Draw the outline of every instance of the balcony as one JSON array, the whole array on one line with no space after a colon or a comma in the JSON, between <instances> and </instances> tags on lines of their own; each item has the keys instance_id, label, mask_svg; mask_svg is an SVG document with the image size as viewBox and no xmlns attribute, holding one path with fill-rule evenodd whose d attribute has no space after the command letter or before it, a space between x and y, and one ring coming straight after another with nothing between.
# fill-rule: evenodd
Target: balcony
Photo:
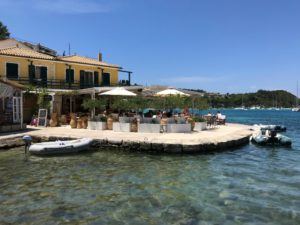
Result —
<instances>
[{"instance_id":1,"label":"balcony","mask_svg":"<svg viewBox=\"0 0 300 225\"><path fill-rule=\"evenodd\" d=\"M113 84L107 85L97 84L91 83L87 83L81 82L77 80L74 80L74 82L67 83L66 80L58 79L49 79L45 80L39 79L19 78L8 78L5 76L0 76L0 79L6 78L9 80L17 82L24 85L29 85L42 88L57 89L65 89L72 90L88 88L95 87L103 87L108 86L106 87L115 86L131 86L130 81L128 80L120 80L117 84L111 85Z\"/></svg>"}]
</instances>

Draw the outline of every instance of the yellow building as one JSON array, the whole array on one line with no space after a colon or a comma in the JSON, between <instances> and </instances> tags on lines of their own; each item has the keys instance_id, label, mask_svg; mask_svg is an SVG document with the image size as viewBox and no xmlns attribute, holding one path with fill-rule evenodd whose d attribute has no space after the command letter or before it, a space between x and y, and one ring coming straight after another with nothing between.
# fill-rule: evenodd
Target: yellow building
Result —
<instances>
[{"instance_id":1,"label":"yellow building","mask_svg":"<svg viewBox=\"0 0 300 225\"><path fill-rule=\"evenodd\" d=\"M74 89L107 86L130 85L130 78L131 72L122 70L120 66L103 62L101 53L98 55L98 59L89 58L76 55L68 56L54 56L49 54L45 54L14 42L15 46L10 46L6 42L4 48L1 48L1 40L0 43L0 76L11 80L15 80L23 84L29 84L55 89ZM128 72L128 80L119 81L119 72Z\"/></svg>"},{"instance_id":2,"label":"yellow building","mask_svg":"<svg viewBox=\"0 0 300 225\"><path fill-rule=\"evenodd\" d=\"M115 86L132 86L127 89L135 89L139 87L130 85L131 72L122 70L122 67L114 64L110 64L102 61L102 56L99 52L97 59L75 55L67 56L57 56L56 51L53 50L39 44L34 44L26 42L21 42L14 39L7 39L5 40L0 40L0 80L11 80L20 84L46 88L51 96L51 105L50 112L55 112L59 114L65 114L69 112L82 111L81 105L83 100L86 96L94 96L98 93L111 89ZM37 99L35 95L30 97L24 98L24 119L28 122L35 110ZM119 72L126 72L129 79L119 80ZM72 97L71 90L78 90L77 95Z\"/></svg>"}]
</instances>

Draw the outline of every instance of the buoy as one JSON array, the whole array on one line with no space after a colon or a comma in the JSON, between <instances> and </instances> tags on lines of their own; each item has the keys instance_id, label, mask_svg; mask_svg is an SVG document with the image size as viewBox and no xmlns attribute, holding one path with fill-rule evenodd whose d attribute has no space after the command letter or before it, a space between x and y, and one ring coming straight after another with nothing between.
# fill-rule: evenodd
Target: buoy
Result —
<instances>
[{"instance_id":1,"label":"buoy","mask_svg":"<svg viewBox=\"0 0 300 225\"><path fill-rule=\"evenodd\" d=\"M25 152L25 156L26 158L29 150L29 148L30 146L32 141L32 137L28 135L25 135L25 137L24 135L22 139L25 143L25 149L24 154Z\"/></svg>"}]
</instances>

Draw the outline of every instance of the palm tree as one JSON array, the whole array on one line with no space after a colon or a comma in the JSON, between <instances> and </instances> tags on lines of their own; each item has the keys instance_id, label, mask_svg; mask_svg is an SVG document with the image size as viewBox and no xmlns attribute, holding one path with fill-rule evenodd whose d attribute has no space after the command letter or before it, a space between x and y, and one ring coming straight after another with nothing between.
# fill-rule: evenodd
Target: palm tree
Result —
<instances>
[{"instance_id":1,"label":"palm tree","mask_svg":"<svg viewBox=\"0 0 300 225\"><path fill-rule=\"evenodd\" d=\"M9 38L10 34L7 28L7 26L5 26L0 20L0 40L3 40Z\"/></svg>"}]
</instances>

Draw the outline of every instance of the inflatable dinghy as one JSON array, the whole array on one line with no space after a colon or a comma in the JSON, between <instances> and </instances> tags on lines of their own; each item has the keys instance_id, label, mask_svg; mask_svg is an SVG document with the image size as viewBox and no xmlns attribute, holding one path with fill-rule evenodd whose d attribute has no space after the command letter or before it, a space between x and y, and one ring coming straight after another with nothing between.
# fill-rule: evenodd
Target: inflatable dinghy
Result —
<instances>
[{"instance_id":1,"label":"inflatable dinghy","mask_svg":"<svg viewBox=\"0 0 300 225\"><path fill-rule=\"evenodd\" d=\"M88 138L82 138L82 139L66 141L45 142L41 143L34 144L29 147L29 151L31 154L38 155L53 155L64 154L82 152L80 151L88 150L92 141L92 139Z\"/></svg>"},{"instance_id":2,"label":"inflatable dinghy","mask_svg":"<svg viewBox=\"0 0 300 225\"><path fill-rule=\"evenodd\" d=\"M250 141L256 144L260 145L264 145L281 146L291 146L292 142L291 138L288 137L281 134L279 134L274 131L268 131L272 134L268 136L268 132L260 132L256 134L254 134L250 137Z\"/></svg>"},{"instance_id":3,"label":"inflatable dinghy","mask_svg":"<svg viewBox=\"0 0 300 225\"><path fill-rule=\"evenodd\" d=\"M258 125L254 125L254 126L258 127L262 130L273 130L277 132L284 132L288 129L284 126L282 125L264 125L260 124Z\"/></svg>"}]
</instances>

